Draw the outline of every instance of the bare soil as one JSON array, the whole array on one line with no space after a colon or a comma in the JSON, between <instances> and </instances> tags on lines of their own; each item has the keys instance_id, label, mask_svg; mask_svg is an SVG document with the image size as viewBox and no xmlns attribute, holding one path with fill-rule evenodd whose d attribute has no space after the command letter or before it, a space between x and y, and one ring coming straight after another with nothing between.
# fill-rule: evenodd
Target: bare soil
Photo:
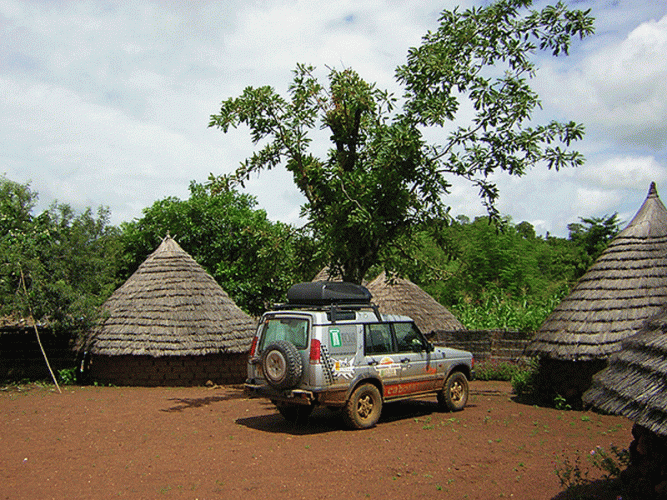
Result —
<instances>
[{"instance_id":1,"label":"bare soil","mask_svg":"<svg viewBox=\"0 0 667 500\"><path fill-rule=\"evenodd\" d=\"M0 499L157 498L213 499L218 498L271 498L338 499L342 498L543 499L564 499L573 495L562 487L555 471L567 457L572 464L578 456L585 467L587 454L598 445L607 448L613 443L625 448L630 444L632 423L624 418L577 411L563 411L523 404L513 399L509 383L472 381L471 396L466 410L456 413L439 413L434 398L386 405L380 423L373 429L353 432L344 428L339 415L326 409L316 409L305 427L287 424L268 401L246 398L239 387L190 388L66 387L60 395L53 386L15 386L0 389ZM600 480L587 490L585 498L616 498L612 483Z\"/></svg>"}]
</instances>

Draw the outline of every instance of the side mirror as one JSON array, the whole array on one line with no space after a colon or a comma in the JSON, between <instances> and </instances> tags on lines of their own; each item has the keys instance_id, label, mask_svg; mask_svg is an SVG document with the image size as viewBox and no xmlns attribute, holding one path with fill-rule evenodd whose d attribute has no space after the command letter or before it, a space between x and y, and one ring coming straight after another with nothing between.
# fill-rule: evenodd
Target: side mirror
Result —
<instances>
[{"instance_id":1,"label":"side mirror","mask_svg":"<svg viewBox=\"0 0 667 500\"><path fill-rule=\"evenodd\" d=\"M418 338L414 338L411 342L411 350L414 352L420 352L424 350L424 344Z\"/></svg>"}]
</instances>

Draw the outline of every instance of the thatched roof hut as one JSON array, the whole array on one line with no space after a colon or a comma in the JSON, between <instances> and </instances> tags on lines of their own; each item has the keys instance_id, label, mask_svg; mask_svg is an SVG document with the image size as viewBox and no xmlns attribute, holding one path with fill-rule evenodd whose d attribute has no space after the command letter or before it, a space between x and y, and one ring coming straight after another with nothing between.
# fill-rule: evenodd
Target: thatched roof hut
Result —
<instances>
[{"instance_id":1,"label":"thatched roof hut","mask_svg":"<svg viewBox=\"0 0 667 500\"><path fill-rule=\"evenodd\" d=\"M605 360L619 349L623 340L636 332L643 322L658 311L661 306L667 302L667 210L658 196L655 184L651 183L647 198L628 226L613 239L607 248L579 281L571 293L559 304L537 332L529 351L534 354L556 360L576 361Z\"/></svg>"},{"instance_id":2,"label":"thatched roof hut","mask_svg":"<svg viewBox=\"0 0 667 500\"><path fill-rule=\"evenodd\" d=\"M667 481L667 332L667 306L647 321L637 334L624 340L621 349L609 358L608 366L594 376L591 388L583 396L584 403L592 405L603 411L626 417L635 422L632 430L633 440L629 448L630 463L621 476L634 498L664 498ZM655 492L663 492L656 497Z\"/></svg>"},{"instance_id":3,"label":"thatched roof hut","mask_svg":"<svg viewBox=\"0 0 667 500\"><path fill-rule=\"evenodd\" d=\"M667 437L667 332L667 306L656 315L647 321L636 334L622 341L622 349L610 357L608 366L593 377L593 384L583 397L584 402L592 405L606 412L627 417L651 431Z\"/></svg>"},{"instance_id":4,"label":"thatched roof hut","mask_svg":"<svg viewBox=\"0 0 667 500\"><path fill-rule=\"evenodd\" d=\"M106 314L102 321L78 342L78 349L93 356L93 370L105 357L107 364L110 358L127 362L131 359L152 360L151 366L155 366L155 359L171 359L200 358L213 355L243 355L248 351L255 328L255 321L240 309L207 272L168 235L158 247L126 282L111 295L104 305ZM166 372L160 379L170 378Z\"/></svg>"},{"instance_id":5,"label":"thatched roof hut","mask_svg":"<svg viewBox=\"0 0 667 500\"><path fill-rule=\"evenodd\" d=\"M407 279L395 278L391 281L387 279L386 274L383 272L366 286L373 296L373 302L377 304L381 312L385 314L400 314L410 316L418 327L424 334L429 335L441 331L453 331L464 330L464 327L452 313L417 285Z\"/></svg>"}]
</instances>

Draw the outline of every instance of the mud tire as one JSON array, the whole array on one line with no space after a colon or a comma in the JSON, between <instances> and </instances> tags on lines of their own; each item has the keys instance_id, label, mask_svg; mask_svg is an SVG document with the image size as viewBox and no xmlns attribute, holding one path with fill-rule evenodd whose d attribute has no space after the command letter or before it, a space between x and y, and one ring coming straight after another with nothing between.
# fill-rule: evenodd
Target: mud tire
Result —
<instances>
[{"instance_id":1,"label":"mud tire","mask_svg":"<svg viewBox=\"0 0 667 500\"><path fill-rule=\"evenodd\" d=\"M294 345L288 341L280 340L269 344L262 353L261 362L263 373L269 385L277 389L288 389L296 386L299 382L302 376L303 370L303 365L301 357L298 351Z\"/></svg>"},{"instance_id":2,"label":"mud tire","mask_svg":"<svg viewBox=\"0 0 667 500\"><path fill-rule=\"evenodd\" d=\"M372 384L363 384L356 388L352 393L349 399L343 409L343 417L347 426L354 429L365 429L373 427L377 424L381 414L383 402L380 392L376 386Z\"/></svg>"},{"instance_id":3,"label":"mud tire","mask_svg":"<svg viewBox=\"0 0 667 500\"><path fill-rule=\"evenodd\" d=\"M444 385L443 390L437 393L437 399L439 404L442 409L455 412L463 410L467 402L469 395L469 386L467 378L462 372L456 371L451 374L447 379Z\"/></svg>"}]
</instances>

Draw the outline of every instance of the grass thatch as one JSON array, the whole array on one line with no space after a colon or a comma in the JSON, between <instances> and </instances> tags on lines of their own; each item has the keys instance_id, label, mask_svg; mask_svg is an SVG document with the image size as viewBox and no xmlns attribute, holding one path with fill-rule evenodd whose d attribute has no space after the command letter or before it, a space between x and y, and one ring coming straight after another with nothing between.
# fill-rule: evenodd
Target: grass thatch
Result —
<instances>
[{"instance_id":1,"label":"grass thatch","mask_svg":"<svg viewBox=\"0 0 667 500\"><path fill-rule=\"evenodd\" d=\"M529 352L536 355L567 361L584 361L607 358L619 349L623 340L636 332L645 320L657 312L667 301L667 210L660 200L654 183L652 183L647 198L629 225L612 240L608 247L575 286L571 294L557 306L538 331Z\"/></svg>"},{"instance_id":2,"label":"grass thatch","mask_svg":"<svg viewBox=\"0 0 667 500\"><path fill-rule=\"evenodd\" d=\"M366 286L373 296L373 302L377 304L382 314L398 314L410 316L422 332L427 335L438 331L451 331L464 330L464 327L451 312L418 286L407 279L395 278L391 282L387 280L384 272Z\"/></svg>"},{"instance_id":3,"label":"grass thatch","mask_svg":"<svg viewBox=\"0 0 667 500\"><path fill-rule=\"evenodd\" d=\"M253 319L237 307L212 277L198 264L170 237L166 237L161 244L123 285L103 304L107 314L103 320L78 342L78 349L98 355L146 355L154 357L210 354L215 353L240 353L248 350L255 328Z\"/></svg>"},{"instance_id":4,"label":"grass thatch","mask_svg":"<svg viewBox=\"0 0 667 500\"><path fill-rule=\"evenodd\" d=\"M622 344L622 349L609 358L608 367L594 376L592 386L583 396L583 401L607 412L624 416L660 435L667 436L667 333L667 308L664 308L655 316L646 322L637 334L624 340Z\"/></svg>"}]
</instances>

